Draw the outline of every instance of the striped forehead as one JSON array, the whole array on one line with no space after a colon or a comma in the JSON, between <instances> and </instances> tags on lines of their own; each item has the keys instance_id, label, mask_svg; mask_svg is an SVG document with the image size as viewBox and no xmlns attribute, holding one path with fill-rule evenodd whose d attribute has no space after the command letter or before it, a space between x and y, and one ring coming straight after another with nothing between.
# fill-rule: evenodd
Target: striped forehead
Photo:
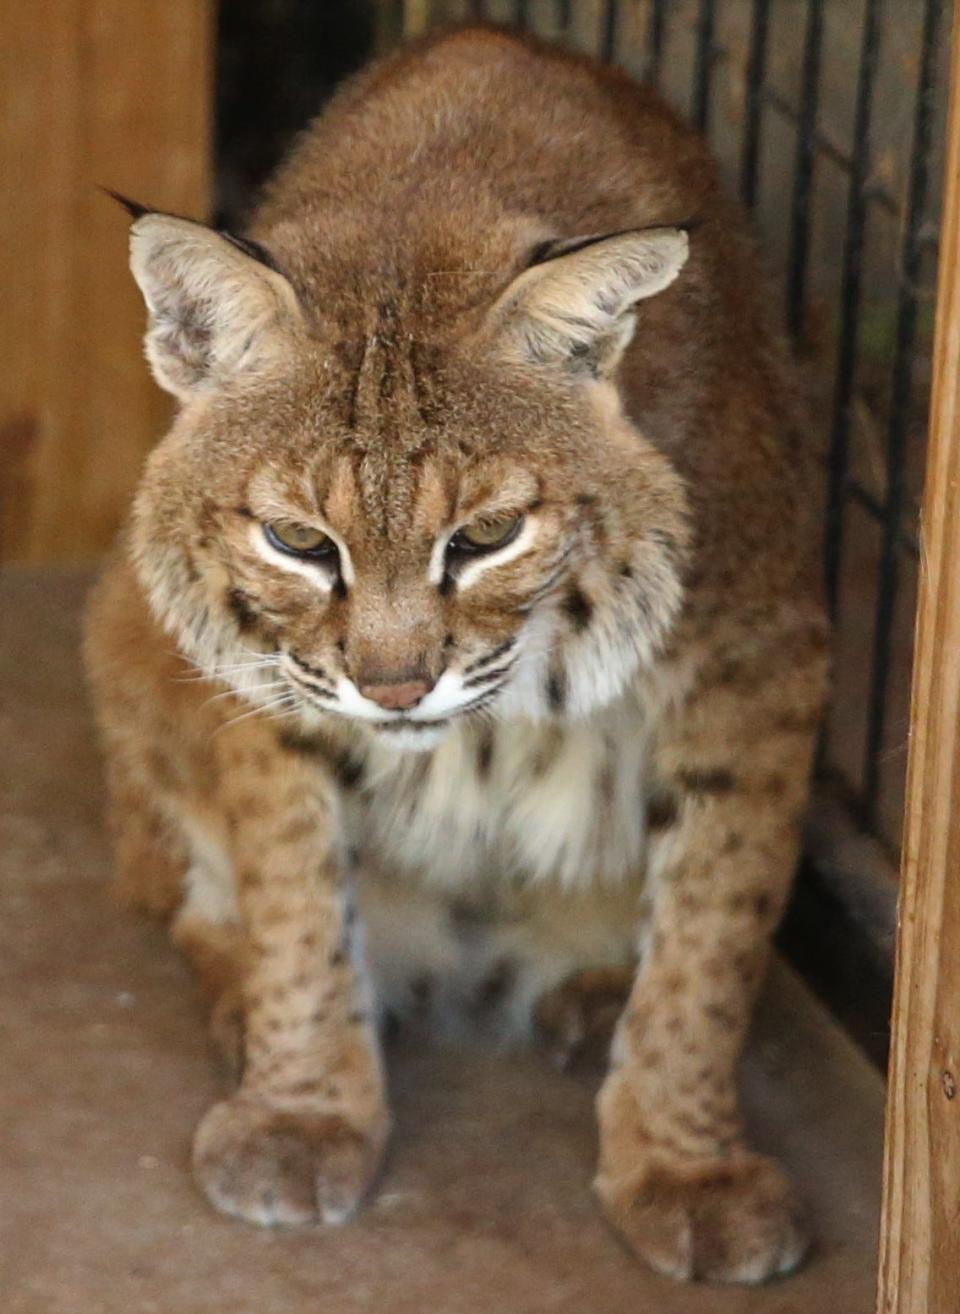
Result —
<instances>
[{"instance_id":1,"label":"striped forehead","mask_svg":"<svg viewBox=\"0 0 960 1314\"><path fill-rule=\"evenodd\" d=\"M362 334L346 336L340 343L338 353L347 371L346 426L359 440L377 435L381 443L400 450L419 446L424 432L437 417L434 353L426 347L416 330L416 314L398 298L389 297L382 300L372 309Z\"/></svg>"},{"instance_id":2,"label":"striped forehead","mask_svg":"<svg viewBox=\"0 0 960 1314\"><path fill-rule=\"evenodd\" d=\"M330 460L329 455L310 468L283 470L274 461L256 471L247 483L245 501L256 517L269 520L298 519L317 521L347 539L377 539L381 552L394 547L401 551L407 543L434 536L450 519L456 507L459 482L455 468L435 454L421 451L414 459L409 453L383 450L358 451L348 447Z\"/></svg>"},{"instance_id":3,"label":"striped forehead","mask_svg":"<svg viewBox=\"0 0 960 1314\"><path fill-rule=\"evenodd\" d=\"M415 460L409 452L380 449L340 458L333 466L329 483L321 502L321 510L332 525L339 527L362 527L364 533L401 548L408 540L432 536L450 517L455 506L456 490L449 473L443 471L439 462L421 453Z\"/></svg>"}]
</instances>

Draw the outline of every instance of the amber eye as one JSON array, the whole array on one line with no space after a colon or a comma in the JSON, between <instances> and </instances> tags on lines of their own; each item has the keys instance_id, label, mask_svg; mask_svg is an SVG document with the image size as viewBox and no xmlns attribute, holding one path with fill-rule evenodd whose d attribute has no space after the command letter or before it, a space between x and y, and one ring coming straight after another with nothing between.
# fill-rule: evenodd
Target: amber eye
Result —
<instances>
[{"instance_id":1,"label":"amber eye","mask_svg":"<svg viewBox=\"0 0 960 1314\"><path fill-rule=\"evenodd\" d=\"M266 540L275 548L289 554L313 558L324 558L336 556L336 546L332 539L322 531L311 526L292 521L279 521L263 525Z\"/></svg>"},{"instance_id":2,"label":"amber eye","mask_svg":"<svg viewBox=\"0 0 960 1314\"><path fill-rule=\"evenodd\" d=\"M450 540L449 547L455 551L472 552L484 552L505 546L517 536L523 524L523 516L515 514L503 514L479 519L457 531Z\"/></svg>"}]
</instances>

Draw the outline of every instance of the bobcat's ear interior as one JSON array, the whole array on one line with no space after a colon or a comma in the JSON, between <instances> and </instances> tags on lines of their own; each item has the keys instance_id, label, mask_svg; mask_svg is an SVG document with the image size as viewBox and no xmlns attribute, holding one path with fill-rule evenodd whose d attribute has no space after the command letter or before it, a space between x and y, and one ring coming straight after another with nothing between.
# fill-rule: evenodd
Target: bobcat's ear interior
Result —
<instances>
[{"instance_id":1,"label":"bobcat's ear interior","mask_svg":"<svg viewBox=\"0 0 960 1314\"><path fill-rule=\"evenodd\" d=\"M254 371L277 355L304 321L295 293L287 279L261 259L261 247L217 232L195 221L144 210L119 197L133 217L130 235L130 264L148 308L149 320L145 341L146 354L158 383L182 401L223 386L239 374Z\"/></svg>"},{"instance_id":2,"label":"bobcat's ear interior","mask_svg":"<svg viewBox=\"0 0 960 1314\"><path fill-rule=\"evenodd\" d=\"M572 372L601 377L612 372L634 333L636 304L668 287L677 278L689 255L688 233L679 227L659 227L547 244L535 263L518 276L496 302L492 312L494 331L509 351L533 363L558 366Z\"/></svg>"}]
</instances>

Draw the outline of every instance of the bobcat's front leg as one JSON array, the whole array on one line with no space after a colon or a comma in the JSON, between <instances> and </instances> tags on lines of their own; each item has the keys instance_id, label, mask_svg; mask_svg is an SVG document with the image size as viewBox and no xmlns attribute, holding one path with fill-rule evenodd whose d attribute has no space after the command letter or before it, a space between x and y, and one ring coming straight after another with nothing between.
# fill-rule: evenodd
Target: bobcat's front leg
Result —
<instances>
[{"instance_id":1,"label":"bobcat's front leg","mask_svg":"<svg viewBox=\"0 0 960 1314\"><path fill-rule=\"evenodd\" d=\"M824 631L816 622L798 628L776 650L746 639L735 656L704 669L686 704L661 739L655 768L665 795L651 855L652 918L637 980L615 1034L612 1067L598 1098L601 1150L595 1188L610 1219L649 1264L674 1278L756 1282L796 1266L807 1248L800 1214L789 1183L777 1163L749 1151L742 1138L736 1081L738 1058L795 863L812 749L825 684Z\"/></svg>"},{"instance_id":2,"label":"bobcat's front leg","mask_svg":"<svg viewBox=\"0 0 960 1314\"><path fill-rule=\"evenodd\" d=\"M283 750L268 727L253 721L244 727L225 727L221 736L222 801L231 831L240 909L248 944L242 988L246 1042L240 1090L208 1112L196 1132L193 1155L194 1175L214 1205L225 1212L262 1224L341 1221L355 1210L378 1168L390 1126L380 1057L367 988L350 951L350 910L335 859L335 788L299 755Z\"/></svg>"}]
</instances>

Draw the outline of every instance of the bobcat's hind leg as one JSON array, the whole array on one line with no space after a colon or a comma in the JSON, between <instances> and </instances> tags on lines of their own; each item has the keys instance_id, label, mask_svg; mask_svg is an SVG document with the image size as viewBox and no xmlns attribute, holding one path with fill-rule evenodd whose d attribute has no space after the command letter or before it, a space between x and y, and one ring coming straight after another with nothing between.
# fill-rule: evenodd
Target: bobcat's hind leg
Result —
<instances>
[{"instance_id":1,"label":"bobcat's hind leg","mask_svg":"<svg viewBox=\"0 0 960 1314\"><path fill-rule=\"evenodd\" d=\"M212 815L188 815L176 795L164 795L158 785L116 748L110 755L108 821L114 844L114 888L121 901L171 923L172 940L190 959L210 1008L211 1033L216 1046L233 1074L239 1076L243 1065L243 1012L239 986L244 970L245 939L241 928L223 827Z\"/></svg>"},{"instance_id":2,"label":"bobcat's hind leg","mask_svg":"<svg viewBox=\"0 0 960 1314\"><path fill-rule=\"evenodd\" d=\"M243 1073L245 1033L241 984L248 967L248 942L240 921L232 866L227 849L227 837L213 819L190 818L183 820L191 861L184 880L184 900L172 924L172 939L190 960L210 1010L210 1027L213 1041L233 1077L238 1081Z\"/></svg>"},{"instance_id":3,"label":"bobcat's hind leg","mask_svg":"<svg viewBox=\"0 0 960 1314\"><path fill-rule=\"evenodd\" d=\"M635 976L635 967L615 965L581 969L541 996L535 1008L534 1017L536 1032L553 1063L565 1070L582 1058L601 1061L609 1048L617 1021L630 994Z\"/></svg>"},{"instance_id":4,"label":"bobcat's hind leg","mask_svg":"<svg viewBox=\"0 0 960 1314\"><path fill-rule=\"evenodd\" d=\"M183 897L183 880L189 864L189 852L182 838L153 798L147 784L126 760L118 755L111 755L108 768L108 793L107 820L114 851L114 890L122 902L141 909L153 916L166 919L175 912Z\"/></svg>"},{"instance_id":5,"label":"bobcat's hind leg","mask_svg":"<svg viewBox=\"0 0 960 1314\"><path fill-rule=\"evenodd\" d=\"M177 917L172 929L172 939L191 962L210 1010L209 1019L212 1039L232 1078L239 1082L243 1072L245 1036L243 1000L241 986L245 968L247 943L241 927L234 924L221 925L189 917Z\"/></svg>"}]
</instances>

